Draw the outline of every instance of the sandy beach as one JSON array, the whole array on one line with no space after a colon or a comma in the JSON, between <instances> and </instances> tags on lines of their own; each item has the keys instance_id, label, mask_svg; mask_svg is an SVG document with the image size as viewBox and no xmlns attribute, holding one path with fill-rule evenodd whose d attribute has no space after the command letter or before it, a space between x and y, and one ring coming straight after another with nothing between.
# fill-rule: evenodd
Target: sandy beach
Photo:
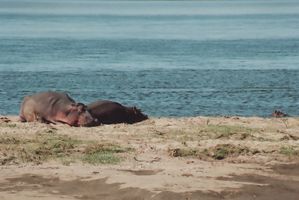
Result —
<instances>
[{"instance_id":1,"label":"sandy beach","mask_svg":"<svg viewBox=\"0 0 299 200\"><path fill-rule=\"evenodd\" d=\"M65 199L88 199L92 200L101 199L185 199L280 199L299 199L299 118L221 117L163 118L154 118L132 125L123 124L107 125L95 127L72 127L60 124L20 123L17 116L1 116L0 121L0 200Z\"/></svg>"}]
</instances>

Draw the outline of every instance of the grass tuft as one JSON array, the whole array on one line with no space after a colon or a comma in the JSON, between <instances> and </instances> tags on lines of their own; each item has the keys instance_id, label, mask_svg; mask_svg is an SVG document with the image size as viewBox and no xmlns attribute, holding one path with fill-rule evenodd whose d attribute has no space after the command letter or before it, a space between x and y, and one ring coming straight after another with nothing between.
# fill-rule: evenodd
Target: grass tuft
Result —
<instances>
[{"instance_id":1,"label":"grass tuft","mask_svg":"<svg viewBox=\"0 0 299 200\"><path fill-rule=\"evenodd\" d=\"M116 154L128 152L133 150L130 148L124 148L114 144L93 144L88 146L87 146L84 152L84 156L82 158L83 161L93 165L100 164L116 164L120 162L121 160Z\"/></svg>"},{"instance_id":2,"label":"grass tuft","mask_svg":"<svg viewBox=\"0 0 299 200\"><path fill-rule=\"evenodd\" d=\"M208 125L204 127L200 130L201 135L203 133L210 135L212 139L213 138L217 139L224 138L231 138L243 140L249 137L251 137L255 130L253 129L241 126L222 125Z\"/></svg>"},{"instance_id":3,"label":"grass tuft","mask_svg":"<svg viewBox=\"0 0 299 200\"><path fill-rule=\"evenodd\" d=\"M219 144L213 147L202 149L198 149L186 148L182 149L178 148L174 149L169 149L169 155L173 157L195 157L203 159L207 159L211 158L215 160L220 160L224 159L228 157L237 157L241 155L252 155L258 153L259 153L259 151L255 149L250 149L247 147L243 147L239 145L238 146L230 144Z\"/></svg>"},{"instance_id":4,"label":"grass tuft","mask_svg":"<svg viewBox=\"0 0 299 200\"><path fill-rule=\"evenodd\" d=\"M207 149L204 149L204 151L202 153L206 156L210 157L216 160L220 160L224 159L228 157L237 157L241 155L252 155L258 153L259 153L259 151L255 149L249 149L248 147L240 146L242 145L223 144L219 144L214 147L211 147Z\"/></svg>"},{"instance_id":5,"label":"grass tuft","mask_svg":"<svg viewBox=\"0 0 299 200\"><path fill-rule=\"evenodd\" d=\"M198 150L190 148L180 149L181 148L178 148L174 149L169 149L168 152L170 156L175 157L193 157L197 155L198 154Z\"/></svg>"},{"instance_id":6,"label":"grass tuft","mask_svg":"<svg viewBox=\"0 0 299 200\"><path fill-rule=\"evenodd\" d=\"M289 146L282 146L280 149L279 153L290 157L294 156L298 156L299 155L299 151L295 149L293 148L295 147Z\"/></svg>"},{"instance_id":7,"label":"grass tuft","mask_svg":"<svg viewBox=\"0 0 299 200\"><path fill-rule=\"evenodd\" d=\"M115 164L121 161L118 154L129 152L134 149L129 148L125 148L118 145L110 144L103 144L92 141L88 141L78 140L65 135L54 134L50 131L42 134L40 133L29 139L11 137L9 136L0 136L0 164L3 165L24 163L28 162L38 164L50 160L55 160L60 161L63 165L68 165L73 162L80 161L86 162L92 164Z\"/></svg>"}]
</instances>

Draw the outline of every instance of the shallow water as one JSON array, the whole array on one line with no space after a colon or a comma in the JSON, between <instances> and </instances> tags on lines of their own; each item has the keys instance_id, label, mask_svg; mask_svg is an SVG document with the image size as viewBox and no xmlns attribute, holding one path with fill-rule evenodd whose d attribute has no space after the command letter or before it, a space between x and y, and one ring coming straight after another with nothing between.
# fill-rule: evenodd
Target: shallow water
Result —
<instances>
[{"instance_id":1,"label":"shallow water","mask_svg":"<svg viewBox=\"0 0 299 200\"><path fill-rule=\"evenodd\" d=\"M292 115L299 115L299 2L294 0L280 1L174 1L115 1L47 0L43 1L33 0L18 0L6 1L0 0L0 114L17 114L23 96L45 90L67 91L75 99L86 103L99 99L108 99L115 100L127 105L136 105L152 116L236 115L247 116L268 116L275 109L281 109Z\"/></svg>"}]
</instances>

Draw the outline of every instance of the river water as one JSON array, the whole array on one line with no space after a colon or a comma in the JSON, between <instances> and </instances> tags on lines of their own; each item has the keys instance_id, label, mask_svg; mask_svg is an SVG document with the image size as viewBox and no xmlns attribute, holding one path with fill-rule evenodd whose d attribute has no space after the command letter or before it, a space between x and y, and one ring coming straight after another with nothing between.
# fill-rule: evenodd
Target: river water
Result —
<instances>
[{"instance_id":1,"label":"river water","mask_svg":"<svg viewBox=\"0 0 299 200\"><path fill-rule=\"evenodd\" d=\"M120 102L126 105L135 105L151 116L182 116L213 115L269 116L274 109L281 109L291 115L299 115L299 0L266 0L178 1L107 1L85 0L0 0L0 114L18 114L23 96L40 91L52 90L68 92L75 100L86 103L99 99L108 99Z\"/></svg>"}]
</instances>

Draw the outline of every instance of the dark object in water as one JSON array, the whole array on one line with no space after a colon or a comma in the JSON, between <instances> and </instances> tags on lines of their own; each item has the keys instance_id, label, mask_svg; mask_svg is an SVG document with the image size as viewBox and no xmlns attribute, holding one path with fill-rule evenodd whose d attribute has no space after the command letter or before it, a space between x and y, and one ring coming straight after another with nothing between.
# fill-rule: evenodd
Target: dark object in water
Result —
<instances>
[{"instance_id":1,"label":"dark object in water","mask_svg":"<svg viewBox=\"0 0 299 200\"><path fill-rule=\"evenodd\" d=\"M148 116L142 113L141 110L135 107L128 107L124 106L121 104L116 102L105 100L98 100L98 101L91 103L87 105L87 108L90 113L95 120L94 125L109 124L126 123L131 124L139 122L148 119Z\"/></svg>"},{"instance_id":2,"label":"dark object in water","mask_svg":"<svg viewBox=\"0 0 299 200\"><path fill-rule=\"evenodd\" d=\"M283 113L283 112L279 110L275 110L272 114L271 116L274 117L279 118L284 117L288 117L289 115L285 113Z\"/></svg>"}]
</instances>

